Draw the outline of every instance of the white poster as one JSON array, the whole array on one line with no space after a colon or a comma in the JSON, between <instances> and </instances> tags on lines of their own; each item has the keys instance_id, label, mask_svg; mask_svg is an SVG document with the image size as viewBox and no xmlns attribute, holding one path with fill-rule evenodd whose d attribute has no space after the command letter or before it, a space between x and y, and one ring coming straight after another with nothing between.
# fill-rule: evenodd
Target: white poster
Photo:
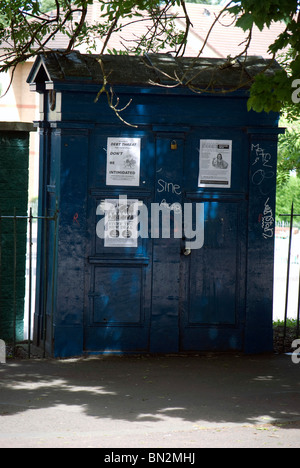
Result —
<instances>
[{"instance_id":1,"label":"white poster","mask_svg":"<svg viewBox=\"0 0 300 468\"><path fill-rule=\"evenodd\" d=\"M141 138L113 138L109 137L107 141L107 161L106 184L110 185L140 186L140 162L141 142Z\"/></svg>"},{"instance_id":2,"label":"white poster","mask_svg":"<svg viewBox=\"0 0 300 468\"><path fill-rule=\"evenodd\" d=\"M198 187L209 187L230 188L231 184L232 145L232 140L200 140L199 165L199 172Z\"/></svg>"},{"instance_id":3,"label":"white poster","mask_svg":"<svg viewBox=\"0 0 300 468\"><path fill-rule=\"evenodd\" d=\"M113 199L105 200L105 224L104 243L104 247L137 247L138 245L137 233L138 227L138 200L128 200L126 197L124 200L120 199Z\"/></svg>"}]
</instances>

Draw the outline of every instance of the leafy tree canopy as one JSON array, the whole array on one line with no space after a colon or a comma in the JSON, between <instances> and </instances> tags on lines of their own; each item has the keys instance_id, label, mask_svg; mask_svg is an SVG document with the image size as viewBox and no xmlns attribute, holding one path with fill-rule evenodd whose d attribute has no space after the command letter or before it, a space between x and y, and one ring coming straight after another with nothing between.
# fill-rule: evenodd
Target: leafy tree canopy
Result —
<instances>
[{"instance_id":1,"label":"leafy tree canopy","mask_svg":"<svg viewBox=\"0 0 300 468\"><path fill-rule=\"evenodd\" d=\"M287 183L277 188L276 199L276 221L290 221L290 216L281 216L284 214L290 214L291 210L292 202L294 206L294 214L300 214L300 177L290 177ZM294 217L293 224L299 226L299 217Z\"/></svg>"},{"instance_id":2,"label":"leafy tree canopy","mask_svg":"<svg viewBox=\"0 0 300 468\"><path fill-rule=\"evenodd\" d=\"M186 0L186 3L191 3L204 4L211 5L220 4L222 0Z\"/></svg>"},{"instance_id":3,"label":"leafy tree canopy","mask_svg":"<svg viewBox=\"0 0 300 468\"><path fill-rule=\"evenodd\" d=\"M100 54L109 51L109 42L112 34L120 29L127 22L150 20L153 24L128 53L143 53L143 51L160 51L168 44L173 47L177 54L184 54L186 41L191 23L186 6L186 0L97 0L100 4L100 15L96 24L87 24L87 8L94 0L0 0L0 71L5 71L49 48L52 39L58 33L64 33L70 40L65 52L69 52L77 45L83 43L88 44L91 52ZM285 29L268 48L274 59L280 54L285 54L281 60L283 68L272 76L262 73L253 80L248 108L258 111L284 111L289 118L298 118L300 113L300 0L243 0L227 2L220 15L216 16L207 35L225 12L236 17L236 27L242 28L246 34L244 53L237 57L227 57L229 66L238 58L243 60L247 58L248 47L251 42L253 29L255 25L261 30L265 27L269 27L273 22L280 21L285 24ZM171 13L172 6L181 6L185 19L186 27L185 31L177 31L174 24L174 17ZM102 49L98 50L96 40L99 36L104 42ZM216 3L213 0L204 3ZM203 54L201 48L199 55ZM52 9L51 15L48 8Z\"/></svg>"},{"instance_id":4,"label":"leafy tree canopy","mask_svg":"<svg viewBox=\"0 0 300 468\"><path fill-rule=\"evenodd\" d=\"M300 137L299 139L300 131L300 121L293 122L292 124L286 119L282 118L281 121L281 125L286 128L285 134L279 136L278 154L277 181L277 186L279 189L284 186L289 182L291 172L297 175L300 184Z\"/></svg>"},{"instance_id":5,"label":"leafy tree canopy","mask_svg":"<svg viewBox=\"0 0 300 468\"><path fill-rule=\"evenodd\" d=\"M261 31L265 26L269 28L272 22L282 21L285 25L285 29L269 47L269 51L276 57L281 53L283 56L280 61L283 67L282 71L278 71L273 77L267 77L263 73L257 77L252 87L251 96L248 102L248 107L258 111L281 111L284 107L289 118L298 118L300 115L299 106L295 106L300 100L298 96L299 85L296 81L300 76L300 15L299 8L300 4L299 0L266 0L259 2L256 0L244 0L233 6L229 5L227 9L238 17L236 25L249 33L250 37L255 24Z\"/></svg>"},{"instance_id":6,"label":"leafy tree canopy","mask_svg":"<svg viewBox=\"0 0 300 468\"><path fill-rule=\"evenodd\" d=\"M52 11L50 10L55 10L56 6L56 4L55 0L42 0L40 3L41 7L41 11L46 13L47 12Z\"/></svg>"}]
</instances>

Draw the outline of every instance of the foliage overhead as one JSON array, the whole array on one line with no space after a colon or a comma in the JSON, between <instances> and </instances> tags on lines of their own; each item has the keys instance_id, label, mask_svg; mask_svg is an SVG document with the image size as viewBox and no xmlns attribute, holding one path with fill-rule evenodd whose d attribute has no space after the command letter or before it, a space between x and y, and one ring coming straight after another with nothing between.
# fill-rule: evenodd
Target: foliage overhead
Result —
<instances>
[{"instance_id":1,"label":"foliage overhead","mask_svg":"<svg viewBox=\"0 0 300 468\"><path fill-rule=\"evenodd\" d=\"M285 110L286 115L290 118L299 118L300 115L299 106L295 106L299 101L298 96L299 86L295 82L300 76L300 4L299 0L265 0L261 3L256 0L244 0L228 7L229 11L237 16L236 26L240 27L250 35L255 25L261 30L265 27L269 27L274 22L282 21L285 25L285 30L275 39L274 43L269 44L269 51L282 65L282 70L278 72L272 77L261 74L256 78L251 90L251 96L248 102L248 109L252 108L257 111L280 111ZM298 89L293 93L295 87Z\"/></svg>"},{"instance_id":2,"label":"foliage overhead","mask_svg":"<svg viewBox=\"0 0 300 468\"><path fill-rule=\"evenodd\" d=\"M171 47L176 55L183 55L191 23L186 6L186 0L96 0L100 5L98 21L92 25L87 22L88 6L92 4L93 0L0 0L0 73L14 68L19 64L51 48L51 41L58 33L66 35L69 42L64 53L68 53L77 46L84 43L92 53L103 54L104 52L121 53L120 51L110 49L109 45L112 35L125 27L127 23L150 21L145 34L128 47L126 53L135 54L164 50L166 46ZM242 28L246 34L244 51L237 57L228 56L228 66L232 65L236 59L242 60L247 58L248 49L252 39L253 27L257 27L261 30L265 27L269 27L273 22L280 21L285 24L285 29L269 47L269 53L282 63L282 69L272 76L262 73L253 80L248 108L258 111L285 111L288 118L298 118L300 113L300 14L299 10L300 0L243 0L239 1L228 1L219 15L216 15L208 32L207 41L214 26L224 14L233 15L237 27ZM185 30L181 31L176 29L174 20L176 16L172 7L181 7L185 23ZM217 3L213 0L206 0L205 3ZM198 55L200 57L204 50L203 46ZM102 41L99 49L99 37Z\"/></svg>"},{"instance_id":3,"label":"foliage overhead","mask_svg":"<svg viewBox=\"0 0 300 468\"><path fill-rule=\"evenodd\" d=\"M277 185L278 189L279 189L289 183L291 173L295 174L299 180L300 185L300 137L299 139L300 131L300 121L294 122L292 124L287 121L287 119L281 119L281 125L286 128L285 134L279 136L278 154L277 175ZM295 200L296 197L294 193Z\"/></svg>"},{"instance_id":4,"label":"foliage overhead","mask_svg":"<svg viewBox=\"0 0 300 468\"><path fill-rule=\"evenodd\" d=\"M276 193L276 221L290 221L290 216L292 204L293 202L294 214L300 214L300 177L290 177L286 184L278 187ZM299 221L300 217L294 217L293 222L294 226L300 225ZM285 214L289 216L281 216Z\"/></svg>"}]
</instances>

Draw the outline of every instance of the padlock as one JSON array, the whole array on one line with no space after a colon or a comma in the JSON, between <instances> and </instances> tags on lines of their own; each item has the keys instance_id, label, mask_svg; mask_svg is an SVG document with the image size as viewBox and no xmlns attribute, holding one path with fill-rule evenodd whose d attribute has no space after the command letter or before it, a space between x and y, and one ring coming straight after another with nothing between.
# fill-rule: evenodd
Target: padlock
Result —
<instances>
[{"instance_id":1,"label":"padlock","mask_svg":"<svg viewBox=\"0 0 300 468\"><path fill-rule=\"evenodd\" d=\"M171 150L177 150L177 143L174 139L171 143Z\"/></svg>"}]
</instances>

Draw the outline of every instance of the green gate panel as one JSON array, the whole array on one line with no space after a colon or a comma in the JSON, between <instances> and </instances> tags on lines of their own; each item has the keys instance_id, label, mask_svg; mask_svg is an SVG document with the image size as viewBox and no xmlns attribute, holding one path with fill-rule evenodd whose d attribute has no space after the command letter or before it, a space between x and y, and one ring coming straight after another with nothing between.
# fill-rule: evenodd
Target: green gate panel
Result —
<instances>
[{"instance_id":1,"label":"green gate panel","mask_svg":"<svg viewBox=\"0 0 300 468\"><path fill-rule=\"evenodd\" d=\"M23 339L24 302L25 292L27 219L15 219L0 218L0 237L1 241L0 250L0 338L7 342ZM32 124L8 122L0 122L0 216L27 216L28 202L29 145L30 133L34 129Z\"/></svg>"}]
</instances>

